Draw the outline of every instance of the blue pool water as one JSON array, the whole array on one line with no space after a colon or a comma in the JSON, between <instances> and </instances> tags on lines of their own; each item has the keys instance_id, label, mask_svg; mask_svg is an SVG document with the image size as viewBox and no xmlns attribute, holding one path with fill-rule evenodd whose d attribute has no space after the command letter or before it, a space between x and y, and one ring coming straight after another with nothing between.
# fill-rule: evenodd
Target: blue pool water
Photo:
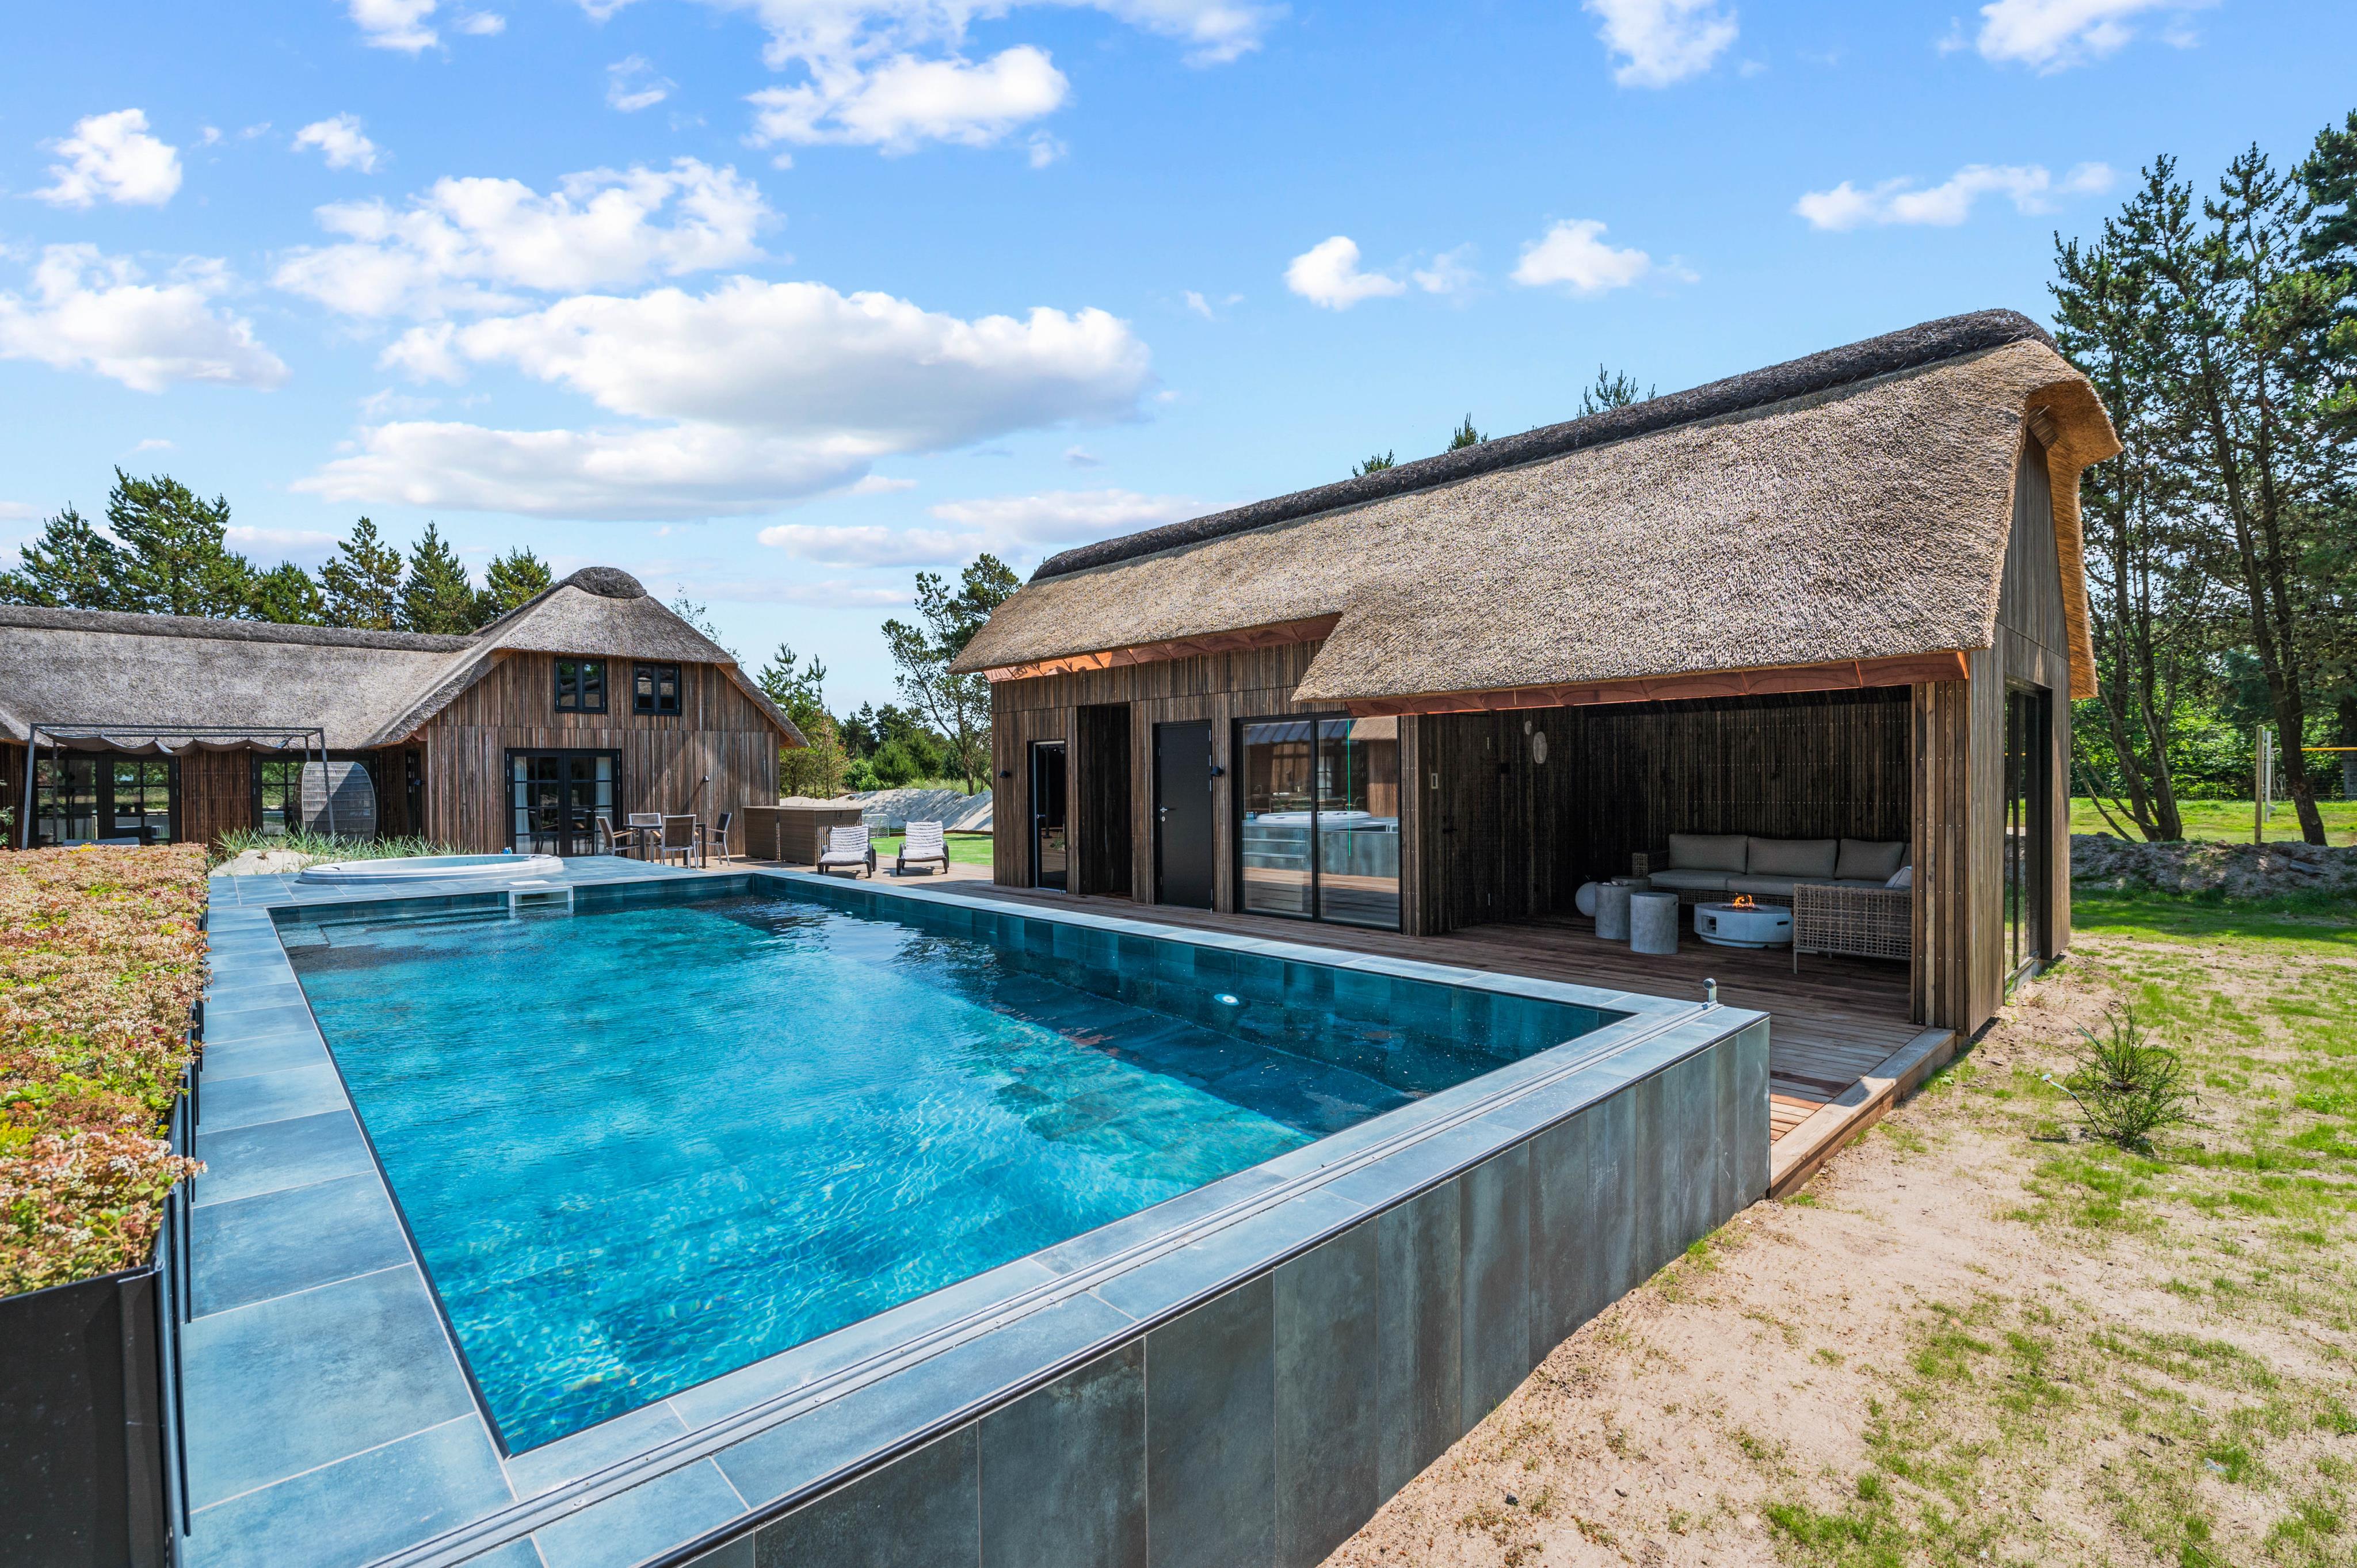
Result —
<instances>
[{"instance_id":1,"label":"blue pool water","mask_svg":"<svg viewBox=\"0 0 2357 1568\"><path fill-rule=\"evenodd\" d=\"M1616 1015L1143 939L1104 935L1092 955L1052 957L1046 921L988 918L990 940L959 933L923 910L895 919L793 897L613 907L565 917L336 920L285 928L289 952L505 1442L515 1451L537 1445L1146 1208L1609 1021Z\"/></svg>"}]
</instances>

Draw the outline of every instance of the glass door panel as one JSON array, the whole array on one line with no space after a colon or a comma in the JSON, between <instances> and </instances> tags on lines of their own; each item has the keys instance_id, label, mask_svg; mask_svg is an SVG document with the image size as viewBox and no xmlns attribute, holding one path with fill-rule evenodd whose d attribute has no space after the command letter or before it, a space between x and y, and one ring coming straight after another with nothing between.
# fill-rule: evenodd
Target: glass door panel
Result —
<instances>
[{"instance_id":1,"label":"glass door panel","mask_svg":"<svg viewBox=\"0 0 2357 1568\"><path fill-rule=\"evenodd\" d=\"M1034 743L1031 749L1031 795L1034 822L1033 859L1033 885L1043 888L1066 889L1069 884L1069 858L1066 751L1062 742Z\"/></svg>"},{"instance_id":2,"label":"glass door panel","mask_svg":"<svg viewBox=\"0 0 2357 1568\"><path fill-rule=\"evenodd\" d=\"M1397 718L1319 720L1318 724L1316 829L1318 913L1325 920L1397 929L1400 919L1399 753Z\"/></svg>"},{"instance_id":3,"label":"glass door panel","mask_svg":"<svg viewBox=\"0 0 2357 1568\"><path fill-rule=\"evenodd\" d=\"M1237 761L1240 798L1240 905L1245 911L1306 917L1314 913L1315 741L1312 721L1305 719L1246 722L1239 726Z\"/></svg>"},{"instance_id":4,"label":"glass door panel","mask_svg":"<svg viewBox=\"0 0 2357 1568\"><path fill-rule=\"evenodd\" d=\"M2004 838L2002 895L2006 983L2007 988L2044 958L2050 837L2048 694L2042 692L2015 689L2007 693L2004 763Z\"/></svg>"},{"instance_id":5,"label":"glass door panel","mask_svg":"<svg viewBox=\"0 0 2357 1568\"><path fill-rule=\"evenodd\" d=\"M94 842L99 836L100 806L99 796L100 759L94 757L71 755L40 758L35 771L34 843L59 846Z\"/></svg>"}]
</instances>

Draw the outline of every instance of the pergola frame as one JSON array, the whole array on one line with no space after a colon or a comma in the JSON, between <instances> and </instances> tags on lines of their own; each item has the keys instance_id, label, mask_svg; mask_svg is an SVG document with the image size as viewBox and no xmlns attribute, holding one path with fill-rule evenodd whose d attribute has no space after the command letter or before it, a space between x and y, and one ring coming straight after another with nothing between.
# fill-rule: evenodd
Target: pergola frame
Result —
<instances>
[{"instance_id":1,"label":"pergola frame","mask_svg":"<svg viewBox=\"0 0 2357 1568\"><path fill-rule=\"evenodd\" d=\"M68 749L60 743L79 739L142 739L151 741L185 737L191 740L301 742L306 768L315 749L322 768L323 797L328 834L334 837L333 792L322 726L264 726L148 725L94 723L76 724L34 724L29 728L27 740L27 754L20 838L21 847L31 849L38 747L42 736L49 736L54 757Z\"/></svg>"}]
</instances>

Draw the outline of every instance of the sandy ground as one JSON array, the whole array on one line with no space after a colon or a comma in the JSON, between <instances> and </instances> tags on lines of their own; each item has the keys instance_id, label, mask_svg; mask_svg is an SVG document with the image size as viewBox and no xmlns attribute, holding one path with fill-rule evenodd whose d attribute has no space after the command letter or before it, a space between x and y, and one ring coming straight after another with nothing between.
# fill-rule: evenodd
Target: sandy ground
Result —
<instances>
[{"instance_id":1,"label":"sandy ground","mask_svg":"<svg viewBox=\"0 0 2357 1568\"><path fill-rule=\"evenodd\" d=\"M2215 1563L2255 1561L2271 1505L2222 1484L2230 1461L2170 1455L2165 1420L2136 1426L2137 1391L2088 1345L2128 1346L2154 1401L2208 1413L2203 1389L2171 1379L2162 1347L2194 1334L2238 1336L2270 1364L2330 1373L2347 1341L2303 1343L2299 1325L2223 1324L2186 1299L2181 1234L2074 1245L2037 1215L2038 1163L2055 1148L2002 1090L2060 1063L2072 1020L2093 1020L2109 998L2100 970L2077 963L2028 989L1953 1078L1934 1084L1833 1161L1798 1200L1754 1205L1703 1255L1674 1263L1562 1345L1512 1398L1334 1553L1329 1565L1858 1563ZM2149 1483L2183 1490L2217 1521L2207 1552L2183 1557L2138 1523Z\"/></svg>"}]
</instances>

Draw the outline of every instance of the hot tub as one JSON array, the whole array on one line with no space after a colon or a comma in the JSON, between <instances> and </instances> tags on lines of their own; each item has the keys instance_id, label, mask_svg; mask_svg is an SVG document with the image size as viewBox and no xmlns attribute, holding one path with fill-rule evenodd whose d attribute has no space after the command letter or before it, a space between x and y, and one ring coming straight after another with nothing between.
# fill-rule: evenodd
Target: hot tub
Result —
<instances>
[{"instance_id":1,"label":"hot tub","mask_svg":"<svg viewBox=\"0 0 2357 1568\"><path fill-rule=\"evenodd\" d=\"M488 881L554 875L562 872L563 860L551 854L484 854L406 857L322 863L308 866L298 875L307 883L374 886L420 881L460 879Z\"/></svg>"}]
</instances>

